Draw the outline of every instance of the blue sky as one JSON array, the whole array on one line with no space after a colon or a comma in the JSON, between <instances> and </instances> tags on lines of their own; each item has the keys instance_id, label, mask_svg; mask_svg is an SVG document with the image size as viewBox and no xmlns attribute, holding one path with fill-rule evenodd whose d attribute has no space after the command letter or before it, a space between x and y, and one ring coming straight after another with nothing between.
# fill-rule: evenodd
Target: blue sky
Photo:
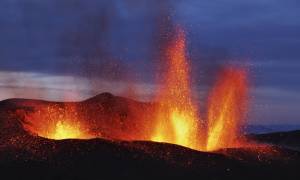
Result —
<instances>
[{"instance_id":1,"label":"blue sky","mask_svg":"<svg viewBox=\"0 0 300 180\"><path fill-rule=\"evenodd\" d=\"M192 66L195 94L205 94L214 80L215 74L223 64L238 64L246 65L250 71L252 104L250 115L251 123L264 124L300 124L300 118L300 75L299 71L300 67L300 2L296 0L253 0L249 1L235 0L217 0L213 1L205 0L174 0L170 1L152 0L75 0L71 1L63 0L0 0L0 98L22 97L39 98L58 100L65 98L66 91L82 94L80 96L72 95L68 98L79 97L84 98L102 91L108 91L119 94L126 90L126 82L133 79L141 97L152 96L155 85L153 79L157 68L157 60L159 56L159 45L164 39L165 34L173 24L179 24L186 29L188 43L188 51Z\"/></svg>"}]
</instances>

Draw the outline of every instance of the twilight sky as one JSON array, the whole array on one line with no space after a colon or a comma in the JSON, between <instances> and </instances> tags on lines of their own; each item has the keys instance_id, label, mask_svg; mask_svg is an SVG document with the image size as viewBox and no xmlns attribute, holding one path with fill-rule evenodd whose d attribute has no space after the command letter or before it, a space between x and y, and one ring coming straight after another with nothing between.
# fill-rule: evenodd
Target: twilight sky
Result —
<instances>
[{"instance_id":1,"label":"twilight sky","mask_svg":"<svg viewBox=\"0 0 300 180\"><path fill-rule=\"evenodd\" d=\"M157 64L159 55L160 46L173 25L179 24L187 31L188 53L192 64L194 95L204 104L206 93L215 79L215 74L222 65L233 64L246 66L249 70L251 79L251 89L252 103L250 115L250 123L261 124L300 124L300 10L300 0L253 0L249 1L237 0L168 0L71 0L0 0L0 100L14 97L37 98L52 100L80 100L104 91L108 91L115 94L124 95L134 86L139 99L146 99L152 96L155 91L154 77L159 68Z\"/></svg>"}]
</instances>

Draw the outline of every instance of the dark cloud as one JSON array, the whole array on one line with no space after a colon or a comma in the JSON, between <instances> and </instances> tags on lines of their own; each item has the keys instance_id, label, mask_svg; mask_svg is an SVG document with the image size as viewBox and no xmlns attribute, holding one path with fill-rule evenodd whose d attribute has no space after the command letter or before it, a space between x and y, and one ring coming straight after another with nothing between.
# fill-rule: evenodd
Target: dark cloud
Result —
<instances>
[{"instance_id":1,"label":"dark cloud","mask_svg":"<svg viewBox=\"0 0 300 180\"><path fill-rule=\"evenodd\" d=\"M124 1L92 0L87 3L82 0L76 0L71 2L58 0L50 1L20 0L14 1L2 0L1 4L0 55L3 62L0 65L0 69L14 69L38 71L57 71L57 67L77 57L96 56L105 60L109 56L114 59L120 59L130 65L141 67L134 70L138 71L141 69L146 70L153 55L157 43L164 32L160 29L162 24L167 23L166 19L171 18L172 23L183 24L189 33L188 37L191 46L190 54L193 59L201 59L210 63L213 55L222 61L229 58L221 56L226 55L232 58L247 57L263 61L267 60L290 61L300 58L300 53L298 52L300 31L298 12L299 3L293 0L285 1L271 1L267 0L261 1L256 0L246 2L234 0L226 1L198 1L192 0L164 1L128 0ZM164 24L164 28L170 25Z\"/></svg>"},{"instance_id":2,"label":"dark cloud","mask_svg":"<svg viewBox=\"0 0 300 180\"><path fill-rule=\"evenodd\" d=\"M0 71L32 72L47 73L53 75L60 75L65 74L92 79L101 78L111 81L125 81L129 80L151 82L155 78L153 74L160 69L162 53L166 42L173 36L174 25L181 24L185 29L187 33L188 51L192 66L193 73L193 82L202 85L211 85L219 68L226 64L250 64L251 76L257 88L278 89L284 89L283 93L288 94L296 90L300 90L299 78L300 34L300 25L299 12L300 4L298 0L254 0L250 1L232 0L201 1L197 0L113 0L74 0L70 1L66 0L0 0ZM277 99L275 95L264 102L271 103ZM289 108L289 101L281 101ZM100 86L91 80L91 86Z\"/></svg>"}]
</instances>

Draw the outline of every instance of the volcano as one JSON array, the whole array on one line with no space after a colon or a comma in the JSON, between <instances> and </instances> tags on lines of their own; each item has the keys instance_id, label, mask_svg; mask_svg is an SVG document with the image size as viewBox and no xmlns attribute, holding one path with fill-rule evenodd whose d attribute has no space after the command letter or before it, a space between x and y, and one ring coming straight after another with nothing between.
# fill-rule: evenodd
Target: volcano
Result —
<instances>
[{"instance_id":1,"label":"volcano","mask_svg":"<svg viewBox=\"0 0 300 180\"><path fill-rule=\"evenodd\" d=\"M243 134L241 128L245 123L249 98L248 91L249 90L248 75L247 71L243 67L224 66L217 77L216 82L209 91L207 103L207 111L200 113L199 102L195 102L190 77L191 71L189 58L186 53L186 42L185 31L179 26L175 28L171 39L166 42L161 60L162 72L158 74L158 88L154 98L148 103L142 103L120 97L115 100L109 93L105 96L98 96L78 104L74 103L43 103L35 104L35 102L18 102L29 108L33 105L36 110L31 113L22 110L12 113L12 116L17 116L22 118L24 130L41 137L58 140L65 139L86 139L99 138L131 141L135 140L160 142L174 144L200 151L214 151L224 148L231 148L256 146L256 144L246 139Z\"/></svg>"},{"instance_id":2,"label":"volcano","mask_svg":"<svg viewBox=\"0 0 300 180\"><path fill-rule=\"evenodd\" d=\"M257 146L233 148L223 148L213 151L207 152L195 150L180 145L142 140L138 141L129 139L140 134L144 130L141 126L139 131L130 132L141 116L136 116L136 111L143 111L146 117L142 118L151 118L155 104L140 102L126 98L120 97L108 93L104 93L81 102L66 103L62 102L50 102L37 100L15 99L0 101L0 176L15 179L25 178L32 179L90 179L106 177L113 178L144 178L148 179L166 177L181 178L230 179L252 179L256 178L289 179L299 179L300 152L296 149L299 145L297 132L284 133L284 137L277 134L261 135L252 135L248 137L257 142ZM69 127L63 127L67 132L71 131L71 136L65 139L38 130L43 124L49 126L50 118L60 118L53 115L46 114L45 109L51 113L54 108L58 108L63 116L57 122L64 126L63 119L69 119L76 107L77 117L85 117L85 122L75 125L75 135L73 139L74 131ZM85 131L85 123L92 121L101 121L102 126L93 126L92 131ZM113 116L120 118L107 118ZM289 147L285 143L289 141ZM119 131L114 130L117 126Z\"/></svg>"},{"instance_id":3,"label":"volcano","mask_svg":"<svg viewBox=\"0 0 300 180\"><path fill-rule=\"evenodd\" d=\"M227 66L221 71L216 83L208 94L207 112L201 114L194 100L190 80L190 73L189 60L185 52L185 32L178 26L175 36L166 45L163 57L165 69L160 77L158 93L152 102L144 102L104 93L80 102L52 102L39 100L21 99L9 99L0 102L0 177L5 176L11 179L63 179L126 178L137 179L170 177L175 178L238 179L270 178L274 179L293 178L299 177L300 154L298 146L292 146L298 143L294 133L285 136L289 138L289 147L281 141L277 134L263 135L244 135L241 128L245 123L248 107L248 72L242 68Z\"/></svg>"}]
</instances>

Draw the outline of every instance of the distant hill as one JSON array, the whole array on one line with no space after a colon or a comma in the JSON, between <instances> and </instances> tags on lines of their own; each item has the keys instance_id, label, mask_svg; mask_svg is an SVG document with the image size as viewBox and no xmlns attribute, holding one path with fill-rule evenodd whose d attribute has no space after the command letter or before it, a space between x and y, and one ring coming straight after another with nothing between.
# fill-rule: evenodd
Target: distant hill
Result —
<instances>
[{"instance_id":1,"label":"distant hill","mask_svg":"<svg viewBox=\"0 0 300 180\"><path fill-rule=\"evenodd\" d=\"M254 139L257 141L271 144L291 149L298 150L300 151L300 130L296 130L296 131L283 132L279 132L269 133L263 134L253 135L253 139Z\"/></svg>"},{"instance_id":2,"label":"distant hill","mask_svg":"<svg viewBox=\"0 0 300 180\"><path fill-rule=\"evenodd\" d=\"M279 125L247 125L245 128L245 132L248 134L260 134L276 132L280 132L289 131L298 130L300 129L300 125L299 125L281 124Z\"/></svg>"}]
</instances>

